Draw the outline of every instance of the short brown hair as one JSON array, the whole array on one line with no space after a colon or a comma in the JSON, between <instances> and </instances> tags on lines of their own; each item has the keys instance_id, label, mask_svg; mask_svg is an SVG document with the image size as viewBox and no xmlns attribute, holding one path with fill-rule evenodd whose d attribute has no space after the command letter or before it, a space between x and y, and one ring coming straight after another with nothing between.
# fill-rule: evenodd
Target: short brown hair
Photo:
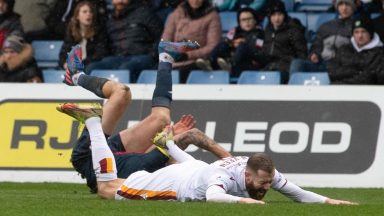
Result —
<instances>
[{"instance_id":1,"label":"short brown hair","mask_svg":"<svg viewBox=\"0 0 384 216\"><path fill-rule=\"evenodd\" d=\"M274 164L272 160L268 155L261 153L256 153L249 158L247 162L247 167L256 173L258 170L262 170L270 174L272 174L275 168L274 169Z\"/></svg>"}]
</instances>

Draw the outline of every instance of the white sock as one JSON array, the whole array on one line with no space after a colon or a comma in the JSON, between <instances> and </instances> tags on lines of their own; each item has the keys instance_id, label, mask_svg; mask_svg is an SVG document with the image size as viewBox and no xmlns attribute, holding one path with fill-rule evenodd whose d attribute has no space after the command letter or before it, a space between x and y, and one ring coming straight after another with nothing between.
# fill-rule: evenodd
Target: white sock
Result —
<instances>
[{"instance_id":1,"label":"white sock","mask_svg":"<svg viewBox=\"0 0 384 216\"><path fill-rule=\"evenodd\" d=\"M79 78L81 75L86 74L84 72L80 72L76 74L75 73L72 77L72 80L75 86L76 85L77 86Z\"/></svg>"},{"instance_id":2,"label":"white sock","mask_svg":"<svg viewBox=\"0 0 384 216\"><path fill-rule=\"evenodd\" d=\"M115 160L114 156L108 145L104 134L102 128L101 121L101 117L93 117L86 119L85 123L90 135L92 156L93 168L96 175L97 181L109 181L117 179L117 172Z\"/></svg>"},{"instance_id":3,"label":"white sock","mask_svg":"<svg viewBox=\"0 0 384 216\"><path fill-rule=\"evenodd\" d=\"M173 140L168 140L166 144L166 145L168 148L168 152L171 157L175 160L180 163L187 161L196 160L192 156L182 150L175 144Z\"/></svg>"},{"instance_id":4,"label":"white sock","mask_svg":"<svg viewBox=\"0 0 384 216\"><path fill-rule=\"evenodd\" d=\"M171 56L167 53L160 53L159 56L159 62L167 62L173 64L175 61L172 56Z\"/></svg>"}]
</instances>

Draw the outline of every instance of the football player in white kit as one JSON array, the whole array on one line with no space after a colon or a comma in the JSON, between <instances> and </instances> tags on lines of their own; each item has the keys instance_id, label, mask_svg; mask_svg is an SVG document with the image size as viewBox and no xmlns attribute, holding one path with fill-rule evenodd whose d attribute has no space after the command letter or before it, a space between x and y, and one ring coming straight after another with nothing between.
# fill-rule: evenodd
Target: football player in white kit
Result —
<instances>
[{"instance_id":1,"label":"football player in white kit","mask_svg":"<svg viewBox=\"0 0 384 216\"><path fill-rule=\"evenodd\" d=\"M260 200L271 187L288 197L298 202L309 203L348 204L356 204L348 201L333 199L305 190L290 182L280 173L275 169L272 160L264 154L256 154L250 157L228 157L210 164L195 159L190 155L179 148L172 139L172 127L168 128L154 138L155 144L160 147L165 148L171 157L178 162L151 173L144 171L139 171L132 174L126 179L117 178L116 166L112 152L108 146L102 130L100 117L92 114L92 110L83 110L87 118L85 122L90 133L93 164L97 179L98 189L98 195L104 198L121 200L125 199L156 200L201 201L236 203L248 203L265 204Z\"/></svg>"}]
</instances>

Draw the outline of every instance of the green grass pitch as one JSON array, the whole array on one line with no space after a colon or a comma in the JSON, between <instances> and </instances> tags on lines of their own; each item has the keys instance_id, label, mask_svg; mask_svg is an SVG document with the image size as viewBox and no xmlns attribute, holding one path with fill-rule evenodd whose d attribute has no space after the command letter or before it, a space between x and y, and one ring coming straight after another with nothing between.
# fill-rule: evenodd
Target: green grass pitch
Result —
<instances>
[{"instance_id":1,"label":"green grass pitch","mask_svg":"<svg viewBox=\"0 0 384 216\"><path fill-rule=\"evenodd\" d=\"M237 204L223 204L199 202L191 202L185 203L161 201L124 201L102 200L95 195L89 193L85 185L75 184L45 183L34 184L32 183L0 183L0 215L83 215L164 215L168 216L189 215L231 215L235 216L240 215L330 215L384 215L384 189L357 189L309 188L313 191L334 198L351 200L361 204L357 206L331 206L320 204L303 204L295 203L273 191L270 191L265 198L267 205L261 206L257 205Z\"/></svg>"}]
</instances>

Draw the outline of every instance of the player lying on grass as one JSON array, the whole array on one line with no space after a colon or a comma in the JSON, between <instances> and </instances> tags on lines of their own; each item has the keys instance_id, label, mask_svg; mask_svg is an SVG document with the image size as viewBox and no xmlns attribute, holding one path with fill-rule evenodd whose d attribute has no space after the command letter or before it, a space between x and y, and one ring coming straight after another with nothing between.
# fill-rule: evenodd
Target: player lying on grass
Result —
<instances>
[{"instance_id":1,"label":"player lying on grass","mask_svg":"<svg viewBox=\"0 0 384 216\"><path fill-rule=\"evenodd\" d=\"M78 85L83 87L94 93L99 97L109 99L102 108L94 105L90 107L94 112L99 114L103 113L102 122L102 127L109 147L114 155L117 167L118 177L123 178L127 178L131 173L141 170L152 172L166 166L169 158L156 149L151 148L152 144L151 140L157 132L161 131L165 126L170 123L170 111L169 107L172 99L172 92L171 68L170 63L160 63L156 87L153 96L151 114L134 126L120 132L116 135L110 136L115 129L118 122L128 107L131 101L131 93L129 88L123 84L105 79L86 75L82 72L83 66L80 46L75 46L68 55L67 62L68 67L64 82L69 85ZM87 184L93 193L97 191L96 177L92 165L92 157L90 147L90 136L86 127L81 134L72 152L71 159L74 168L87 180ZM183 149L193 142L199 147L212 152L220 158L230 156L226 151L210 139L204 139L204 142L196 142L194 137L200 137L203 133L196 129L189 130L194 127L195 122L192 116L188 115L182 117L180 121L175 124L175 135L174 140L181 145ZM165 51L170 50L171 55L167 56L173 59L180 59L181 53L199 47L196 43L189 42L174 44L161 41L159 49ZM67 104L62 105L57 109L72 116L78 120L84 123L84 118L75 112L80 108L75 104ZM165 58L163 53L159 58Z\"/></svg>"},{"instance_id":2,"label":"player lying on grass","mask_svg":"<svg viewBox=\"0 0 384 216\"><path fill-rule=\"evenodd\" d=\"M271 187L297 202L314 203L343 204L354 204L350 202L331 199L302 189L285 179L283 175L276 170L271 159L263 154L256 154L251 157L232 157L221 160L209 165L202 161L196 160L191 156L180 149L173 141L173 133L170 127L155 137L155 143L161 148L166 149L169 155L179 163L162 168L152 173L145 171L138 171L133 173L126 179L118 178L115 157L107 143L102 127L100 113L90 108L77 108L72 110L76 117L84 119L90 136L93 168L96 174L98 192L99 196L108 199L134 199L157 200L176 200L185 201L204 200L218 202L235 202L264 204L260 200L267 190ZM170 75L171 67L167 68Z\"/></svg>"}]
</instances>

